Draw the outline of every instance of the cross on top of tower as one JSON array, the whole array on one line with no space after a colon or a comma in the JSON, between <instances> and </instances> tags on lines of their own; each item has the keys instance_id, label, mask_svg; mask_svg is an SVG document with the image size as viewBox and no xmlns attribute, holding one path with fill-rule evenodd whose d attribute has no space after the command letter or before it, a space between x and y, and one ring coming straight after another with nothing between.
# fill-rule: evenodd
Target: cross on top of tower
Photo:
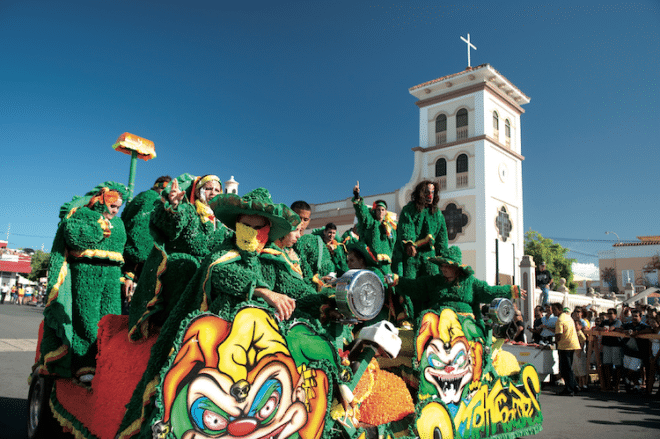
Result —
<instances>
[{"instance_id":1,"label":"cross on top of tower","mask_svg":"<svg viewBox=\"0 0 660 439\"><path fill-rule=\"evenodd\" d=\"M461 40L464 41L467 45L468 66L469 67L471 67L470 50L470 48L477 50L476 46L473 45L470 41L470 35L468 32L467 37L467 39L461 36Z\"/></svg>"}]
</instances>

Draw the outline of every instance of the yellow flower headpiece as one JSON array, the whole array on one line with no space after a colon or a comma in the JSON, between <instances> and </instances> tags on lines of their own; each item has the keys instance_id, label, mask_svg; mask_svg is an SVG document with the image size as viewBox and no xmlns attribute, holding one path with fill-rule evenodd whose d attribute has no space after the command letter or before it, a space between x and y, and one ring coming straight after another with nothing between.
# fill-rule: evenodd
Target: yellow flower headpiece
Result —
<instances>
[{"instance_id":1,"label":"yellow flower headpiece","mask_svg":"<svg viewBox=\"0 0 660 439\"><path fill-rule=\"evenodd\" d=\"M201 177L198 183L198 186L202 186L206 184L207 182L212 181L216 181L220 182L220 180L218 176L209 174L210 175L208 175Z\"/></svg>"}]
</instances>

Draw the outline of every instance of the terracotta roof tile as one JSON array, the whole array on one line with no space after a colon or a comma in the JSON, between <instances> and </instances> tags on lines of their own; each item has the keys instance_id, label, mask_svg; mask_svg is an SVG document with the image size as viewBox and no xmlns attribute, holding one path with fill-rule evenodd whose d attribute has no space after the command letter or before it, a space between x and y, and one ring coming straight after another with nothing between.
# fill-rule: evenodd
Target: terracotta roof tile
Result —
<instances>
[{"instance_id":1,"label":"terracotta roof tile","mask_svg":"<svg viewBox=\"0 0 660 439\"><path fill-rule=\"evenodd\" d=\"M622 242L614 244L613 247L638 246L653 245L660 245L660 240L650 241L649 239L648 241L632 242Z\"/></svg>"},{"instance_id":2,"label":"terracotta roof tile","mask_svg":"<svg viewBox=\"0 0 660 439\"><path fill-rule=\"evenodd\" d=\"M653 235L649 236L638 236L637 238L641 241L645 242L654 241L660 241L660 235Z\"/></svg>"}]
</instances>

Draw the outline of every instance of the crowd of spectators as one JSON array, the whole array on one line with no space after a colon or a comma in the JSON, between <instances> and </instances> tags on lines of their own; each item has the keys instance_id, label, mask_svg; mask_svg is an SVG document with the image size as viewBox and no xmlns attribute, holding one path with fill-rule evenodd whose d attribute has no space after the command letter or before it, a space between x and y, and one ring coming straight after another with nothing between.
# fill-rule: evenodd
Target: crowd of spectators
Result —
<instances>
[{"instance_id":1,"label":"crowd of spectators","mask_svg":"<svg viewBox=\"0 0 660 439\"><path fill-rule=\"evenodd\" d=\"M6 301L8 304L23 305L31 305L44 306L45 287L43 285L39 286L26 285L20 284L12 285L11 287L6 283L0 287L0 304L4 304Z\"/></svg>"},{"instance_id":2,"label":"crowd of spectators","mask_svg":"<svg viewBox=\"0 0 660 439\"><path fill-rule=\"evenodd\" d=\"M13 277L9 281L5 278L0 286L0 304L9 303L19 305L25 305L38 303L40 299L39 293L45 288L34 283L26 283L26 280L19 277L17 282ZM16 260L26 262L29 268L30 253L26 251L18 249L12 249L5 247L0 247L0 259L12 261Z\"/></svg>"},{"instance_id":3,"label":"crowd of spectators","mask_svg":"<svg viewBox=\"0 0 660 439\"><path fill-rule=\"evenodd\" d=\"M657 374L660 370L660 315L654 306L639 304L633 307L625 305L619 309L611 308L604 312L596 312L590 307L563 308L563 313L568 314L572 317L580 348L574 350L572 368L578 384L579 391L589 391L589 374L597 374L601 389L606 392L620 392L622 383L626 392L652 394ZM556 346L555 334L558 317L549 304L544 307L537 306L534 311L533 327L526 328L532 333L532 341L542 346ZM660 397L660 387L655 395ZM588 352L592 352L592 356L588 359ZM589 342L594 344L589 350Z\"/></svg>"}]
</instances>

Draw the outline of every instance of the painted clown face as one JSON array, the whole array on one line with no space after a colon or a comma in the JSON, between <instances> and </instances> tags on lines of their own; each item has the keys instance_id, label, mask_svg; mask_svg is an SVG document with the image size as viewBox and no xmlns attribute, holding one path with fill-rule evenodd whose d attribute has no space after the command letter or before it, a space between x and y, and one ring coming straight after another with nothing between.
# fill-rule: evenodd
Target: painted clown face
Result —
<instances>
[{"instance_id":1,"label":"painted clown face","mask_svg":"<svg viewBox=\"0 0 660 439\"><path fill-rule=\"evenodd\" d=\"M264 367L249 385L244 381L245 386L237 393L233 380L216 369L208 368L203 369L179 396L173 407L173 413L179 413L183 416L174 416L173 419L185 420L179 425L171 425L176 437L183 439L217 438L264 439L283 439L298 436L297 432L307 423L307 412L304 402L304 392L300 387L296 388L288 368L280 362L274 361Z\"/></svg>"},{"instance_id":2,"label":"painted clown face","mask_svg":"<svg viewBox=\"0 0 660 439\"><path fill-rule=\"evenodd\" d=\"M427 205L432 205L435 194L435 186L432 184L428 184L424 189L424 197Z\"/></svg>"},{"instance_id":3,"label":"painted clown face","mask_svg":"<svg viewBox=\"0 0 660 439\"><path fill-rule=\"evenodd\" d=\"M461 396L464 388L472 379L474 370L470 354L470 349L466 339L462 337L453 340L452 344L445 344L439 339L432 339L429 344L424 354L427 363L423 371L425 379L434 386L443 402L448 403L457 403L461 400Z\"/></svg>"}]
</instances>

